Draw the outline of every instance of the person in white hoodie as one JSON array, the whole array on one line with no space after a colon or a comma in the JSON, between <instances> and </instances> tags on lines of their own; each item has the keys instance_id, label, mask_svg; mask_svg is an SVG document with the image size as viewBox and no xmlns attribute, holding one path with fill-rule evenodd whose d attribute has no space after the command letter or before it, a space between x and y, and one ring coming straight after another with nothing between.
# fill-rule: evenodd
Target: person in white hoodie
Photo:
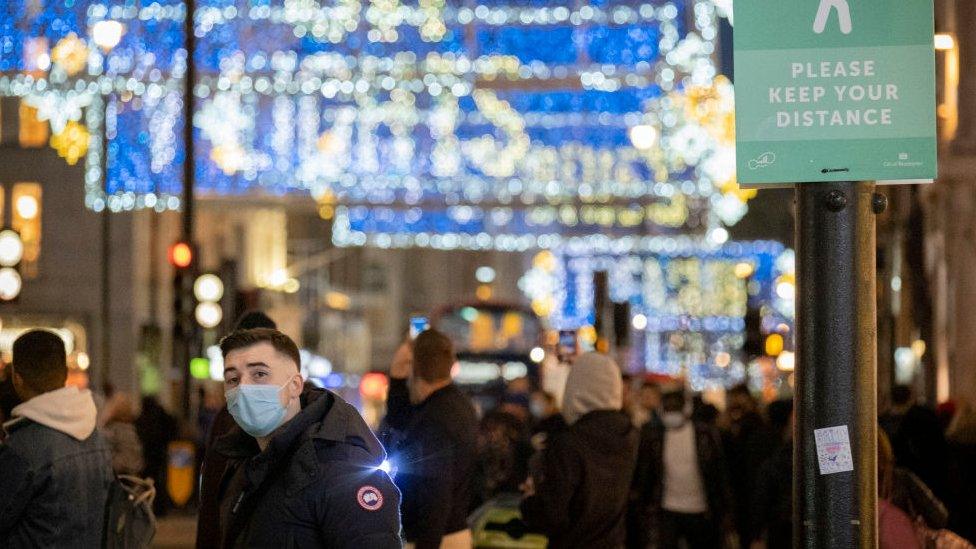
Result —
<instances>
[{"instance_id":1,"label":"person in white hoodie","mask_svg":"<svg viewBox=\"0 0 976 549\"><path fill-rule=\"evenodd\" d=\"M8 435L0 447L0 547L13 549L38 547L85 548L99 547L102 543L105 508L113 478L110 451L96 429L96 408L90 391L65 386L67 375L65 348L61 338L50 331L33 330L18 337L13 346L12 378L15 390L22 403L12 410L12 419L2 426Z\"/></svg>"}]
</instances>

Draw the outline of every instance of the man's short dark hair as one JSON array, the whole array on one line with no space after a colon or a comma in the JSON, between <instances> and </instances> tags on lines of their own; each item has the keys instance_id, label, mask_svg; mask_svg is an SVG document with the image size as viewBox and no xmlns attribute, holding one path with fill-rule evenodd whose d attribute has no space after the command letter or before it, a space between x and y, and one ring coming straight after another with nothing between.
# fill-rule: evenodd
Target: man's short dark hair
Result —
<instances>
[{"instance_id":1,"label":"man's short dark hair","mask_svg":"<svg viewBox=\"0 0 976 549\"><path fill-rule=\"evenodd\" d=\"M912 401L913 395L912 389L906 385L897 385L891 389L891 398L894 405L900 406L908 404Z\"/></svg>"},{"instance_id":2,"label":"man's short dark hair","mask_svg":"<svg viewBox=\"0 0 976 549\"><path fill-rule=\"evenodd\" d=\"M238 330L223 338L220 343L220 348L224 359L230 352L250 347L265 342L269 343L278 352L293 360L296 366L300 370L301 360L298 348L293 340L278 330L267 328L256 328L247 330Z\"/></svg>"},{"instance_id":3,"label":"man's short dark hair","mask_svg":"<svg viewBox=\"0 0 976 549\"><path fill-rule=\"evenodd\" d=\"M235 331L242 330L248 330L258 328L262 328L277 329L277 325L267 314L262 311L254 309L246 312L240 317L235 327Z\"/></svg>"},{"instance_id":4,"label":"man's short dark hair","mask_svg":"<svg viewBox=\"0 0 976 549\"><path fill-rule=\"evenodd\" d=\"M456 360L452 342L445 334L433 329L428 329L418 335L413 345L414 365L414 375L430 383L438 382L450 379L452 367Z\"/></svg>"},{"instance_id":5,"label":"man's short dark hair","mask_svg":"<svg viewBox=\"0 0 976 549\"><path fill-rule=\"evenodd\" d=\"M64 387L67 379L67 366L65 345L61 337L52 332L44 330L31 330L19 336L13 344L13 370L25 383L32 390L38 393L50 392Z\"/></svg>"}]
</instances>

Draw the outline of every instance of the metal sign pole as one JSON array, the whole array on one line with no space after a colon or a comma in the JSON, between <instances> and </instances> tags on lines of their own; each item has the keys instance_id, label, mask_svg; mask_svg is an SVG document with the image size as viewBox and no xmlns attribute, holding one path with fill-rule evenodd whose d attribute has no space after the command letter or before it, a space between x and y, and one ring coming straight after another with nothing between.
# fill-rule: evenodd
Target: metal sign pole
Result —
<instances>
[{"instance_id":1,"label":"metal sign pole","mask_svg":"<svg viewBox=\"0 0 976 549\"><path fill-rule=\"evenodd\" d=\"M797 256L797 347L794 470L794 546L805 548L872 548L877 546L877 480L876 447L877 426L876 371L875 215L884 209L884 196L874 194L874 183L840 182L796 185L797 219L796 234Z\"/></svg>"},{"instance_id":2,"label":"metal sign pole","mask_svg":"<svg viewBox=\"0 0 976 549\"><path fill-rule=\"evenodd\" d=\"M183 184L181 205L182 211L182 240L192 244L194 235L194 170L195 166L194 153L193 126L195 70L194 56L196 40L194 28L195 0L185 0L185 18L184 22L185 42L187 54L184 87L184 149ZM177 312L174 346L174 361L181 372L183 381L180 394L180 414L185 418L190 417L192 379L189 364L193 354L193 340L196 332L194 322L192 307L187 310L181 310ZM191 273L179 273L179 292L186 294L192 292L193 277Z\"/></svg>"}]
</instances>

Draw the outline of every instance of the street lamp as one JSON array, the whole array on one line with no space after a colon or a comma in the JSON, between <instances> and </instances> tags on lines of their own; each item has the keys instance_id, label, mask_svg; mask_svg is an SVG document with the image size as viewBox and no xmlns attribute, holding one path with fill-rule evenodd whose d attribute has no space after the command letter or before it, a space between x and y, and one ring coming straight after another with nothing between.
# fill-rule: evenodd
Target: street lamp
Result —
<instances>
[{"instance_id":1,"label":"street lamp","mask_svg":"<svg viewBox=\"0 0 976 549\"><path fill-rule=\"evenodd\" d=\"M195 297L201 302L217 302L222 298L224 291L224 287L223 283L219 277L213 274L203 274L196 279L193 289Z\"/></svg>"},{"instance_id":2,"label":"street lamp","mask_svg":"<svg viewBox=\"0 0 976 549\"><path fill-rule=\"evenodd\" d=\"M24 255L24 245L19 233L11 229L5 229L0 232L0 301L11 301L17 298L21 292L23 283L18 267Z\"/></svg>"},{"instance_id":3,"label":"street lamp","mask_svg":"<svg viewBox=\"0 0 976 549\"><path fill-rule=\"evenodd\" d=\"M0 232L0 267L14 267L22 261L24 250L24 245L19 233L11 229L5 229Z\"/></svg>"},{"instance_id":4,"label":"street lamp","mask_svg":"<svg viewBox=\"0 0 976 549\"><path fill-rule=\"evenodd\" d=\"M224 293L224 285L221 279L215 274L205 273L196 278L193 285L193 293L198 303L194 311L194 315L198 324L204 328L211 329L219 325L222 320L223 312L219 302Z\"/></svg>"},{"instance_id":5,"label":"street lamp","mask_svg":"<svg viewBox=\"0 0 976 549\"><path fill-rule=\"evenodd\" d=\"M195 316L196 320L203 328L210 329L219 325L222 319L222 310L219 304L214 302L200 302L195 309Z\"/></svg>"}]
</instances>

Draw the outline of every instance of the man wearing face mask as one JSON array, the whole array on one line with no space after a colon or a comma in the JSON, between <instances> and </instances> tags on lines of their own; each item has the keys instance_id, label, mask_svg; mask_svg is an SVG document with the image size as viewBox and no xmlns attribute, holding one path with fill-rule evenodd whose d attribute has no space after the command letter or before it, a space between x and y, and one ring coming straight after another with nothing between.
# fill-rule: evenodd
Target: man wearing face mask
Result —
<instances>
[{"instance_id":1,"label":"man wearing face mask","mask_svg":"<svg viewBox=\"0 0 976 549\"><path fill-rule=\"evenodd\" d=\"M475 470L478 422L472 402L452 382L451 371L456 360L450 338L435 330L425 330L412 343L405 343L397 352L391 367L391 379L387 404L388 411L386 423L394 440L391 460L397 468L396 483L403 493L403 515L404 535L409 547L420 549L469 549L473 543L466 519L474 496L471 479Z\"/></svg>"},{"instance_id":2,"label":"man wearing face mask","mask_svg":"<svg viewBox=\"0 0 976 549\"><path fill-rule=\"evenodd\" d=\"M642 529L650 538L639 545L667 548L679 547L683 539L691 549L722 547L723 528L728 524L731 507L731 492L726 464L718 431L710 425L692 418L687 398L682 388L675 388L662 395L662 409L659 419L652 419L642 430L634 487L637 494L636 502L646 523Z\"/></svg>"},{"instance_id":3,"label":"man wearing face mask","mask_svg":"<svg viewBox=\"0 0 976 549\"><path fill-rule=\"evenodd\" d=\"M227 460L219 494L222 547L364 547L389 548L400 547L399 494L387 475L379 469L386 453L355 409L336 395L323 390L305 394L305 406L301 407L302 381L298 348L290 338L275 330L263 328L236 332L221 340L228 409L238 427L215 441L215 450Z\"/></svg>"}]
</instances>

